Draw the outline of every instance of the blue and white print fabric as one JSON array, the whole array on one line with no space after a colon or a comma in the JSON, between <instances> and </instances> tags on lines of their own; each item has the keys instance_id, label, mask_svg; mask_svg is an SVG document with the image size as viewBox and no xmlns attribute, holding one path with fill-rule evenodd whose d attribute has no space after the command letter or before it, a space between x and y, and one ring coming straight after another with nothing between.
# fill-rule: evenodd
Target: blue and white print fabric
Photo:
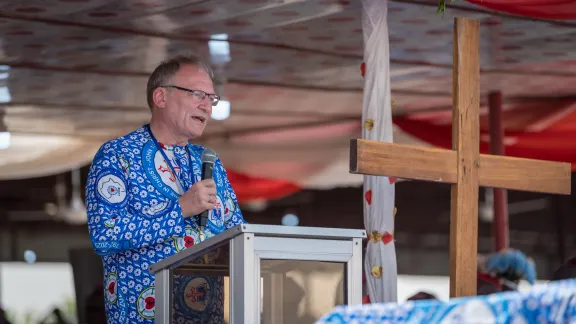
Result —
<instances>
[{"instance_id":1,"label":"blue and white print fabric","mask_svg":"<svg viewBox=\"0 0 576 324\"><path fill-rule=\"evenodd\" d=\"M434 300L413 301L400 304L369 304L353 306L339 306L316 322L316 324L342 324L346 323L361 324L390 323L441 323L446 324L465 323L500 324L509 323L514 324L551 323L576 323L576 279L533 286L529 292L508 292L482 296L458 298L445 302Z\"/></svg>"},{"instance_id":2,"label":"blue and white print fabric","mask_svg":"<svg viewBox=\"0 0 576 324\"><path fill-rule=\"evenodd\" d=\"M205 148L197 145L179 146L160 145L174 166L178 180L174 177L162 154L144 126L127 135L110 141L102 146L93 160L86 185L86 198L89 232L96 253L103 257L105 300L108 323L154 323L155 305L154 277L148 270L150 265L193 245L199 241L199 230L196 216L184 219L177 199L196 182L201 180L201 154ZM223 280L217 277L174 277L174 322L179 324L186 323L221 323L223 314ZM229 182L223 165L219 159L215 163L213 175L217 188L217 201L209 216L204 233L207 238L244 222L235 194Z\"/></svg>"}]
</instances>

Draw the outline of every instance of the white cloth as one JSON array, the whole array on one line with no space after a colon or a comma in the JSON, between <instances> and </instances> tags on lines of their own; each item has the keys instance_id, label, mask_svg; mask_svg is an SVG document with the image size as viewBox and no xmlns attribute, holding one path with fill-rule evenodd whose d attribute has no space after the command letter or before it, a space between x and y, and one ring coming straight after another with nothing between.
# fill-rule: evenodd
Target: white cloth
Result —
<instances>
[{"instance_id":1,"label":"white cloth","mask_svg":"<svg viewBox=\"0 0 576 324\"><path fill-rule=\"evenodd\" d=\"M363 139L385 142L393 142L393 128L392 124L389 55L389 44L387 22L387 0L362 0L363 4L362 19L365 49L364 60L366 68L363 101ZM376 242L368 241L365 261L366 283L368 292L372 303L394 302L397 300L397 272L395 248L394 240L381 239ZM390 239L394 233L394 209L395 187L388 177L364 176L364 222L368 235L375 231ZM381 276L371 274L373 267L382 267ZM370 131L365 125L367 119L373 119L373 127Z\"/></svg>"}]
</instances>

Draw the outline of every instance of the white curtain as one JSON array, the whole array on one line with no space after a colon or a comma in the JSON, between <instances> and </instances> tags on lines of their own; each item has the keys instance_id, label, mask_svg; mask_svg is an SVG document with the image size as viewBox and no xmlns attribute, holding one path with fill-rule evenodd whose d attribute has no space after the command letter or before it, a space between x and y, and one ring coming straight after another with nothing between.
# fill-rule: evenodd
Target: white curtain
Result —
<instances>
[{"instance_id":1,"label":"white curtain","mask_svg":"<svg viewBox=\"0 0 576 324\"><path fill-rule=\"evenodd\" d=\"M391 108L391 98L389 64L389 44L387 22L387 0L363 0L362 20L365 49L364 53L365 73L365 79L363 99L363 139L389 142L393 142L393 132ZM396 302L397 298L397 271L394 238L394 207L395 187L393 182L387 177L364 176L364 223L370 239L367 246L367 252L365 260L366 282L368 292L373 303Z\"/></svg>"}]
</instances>

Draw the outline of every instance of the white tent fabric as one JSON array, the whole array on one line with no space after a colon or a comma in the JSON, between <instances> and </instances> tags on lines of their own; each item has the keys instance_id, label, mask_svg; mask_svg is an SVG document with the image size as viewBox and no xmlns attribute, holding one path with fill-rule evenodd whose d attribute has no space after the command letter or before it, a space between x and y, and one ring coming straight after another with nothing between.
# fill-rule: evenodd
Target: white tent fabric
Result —
<instances>
[{"instance_id":1,"label":"white tent fabric","mask_svg":"<svg viewBox=\"0 0 576 324\"><path fill-rule=\"evenodd\" d=\"M360 120L343 123L326 136L321 137L315 134L306 134L305 141L301 137L302 129L291 130L284 140L272 135L280 132L270 132L258 138L234 137L226 141L220 140L207 141L202 144L216 151L228 169L250 176L290 181L306 189L328 190L339 187L360 187L363 182L363 176L349 173L349 139L361 137ZM97 150L107 138L98 138L16 133L12 135L10 148L0 150L0 180L13 180L47 176L65 172L90 164ZM426 144L394 127L394 140L398 143L422 146ZM112 138L122 135L122 133L117 132L108 136ZM322 127L320 132L327 132L327 127ZM207 129L212 128L210 123Z\"/></svg>"},{"instance_id":2,"label":"white tent fabric","mask_svg":"<svg viewBox=\"0 0 576 324\"><path fill-rule=\"evenodd\" d=\"M390 72L389 61L389 43L387 21L387 1L379 0L363 0L362 22L365 48L364 52L365 78L362 116L363 120L363 139L387 142L393 142L393 130L391 108ZM364 221L366 229L370 236L365 260L366 282L371 301L375 303L392 302L397 301L397 271L394 238L394 210L395 184L388 177L364 176Z\"/></svg>"},{"instance_id":3,"label":"white tent fabric","mask_svg":"<svg viewBox=\"0 0 576 324\"><path fill-rule=\"evenodd\" d=\"M11 147L0 150L0 181L7 180L17 180L38 177L43 177L65 172L87 165L91 162L99 147L102 143L99 141L90 141L80 138L75 138L70 136L13 134L11 140Z\"/></svg>"}]
</instances>

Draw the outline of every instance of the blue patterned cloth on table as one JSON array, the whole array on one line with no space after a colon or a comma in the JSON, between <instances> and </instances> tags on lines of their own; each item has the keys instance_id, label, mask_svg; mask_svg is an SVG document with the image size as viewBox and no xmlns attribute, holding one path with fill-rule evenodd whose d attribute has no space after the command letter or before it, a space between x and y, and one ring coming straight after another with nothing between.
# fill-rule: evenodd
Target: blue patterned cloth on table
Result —
<instances>
[{"instance_id":1,"label":"blue patterned cloth on table","mask_svg":"<svg viewBox=\"0 0 576 324\"><path fill-rule=\"evenodd\" d=\"M549 323L576 323L576 279L546 284L541 284L534 286L528 292L508 292L482 296L458 298L452 299L447 302L432 300L417 301L400 304L371 304L352 306L340 306L321 318L316 324L341 324L345 323L356 324L397 323L441 323L445 324L458 323L507 323L516 324Z\"/></svg>"},{"instance_id":2,"label":"blue patterned cloth on table","mask_svg":"<svg viewBox=\"0 0 576 324\"><path fill-rule=\"evenodd\" d=\"M197 145L178 146L156 145L145 126L127 135L110 141L102 146L96 155L91 166L86 186L86 198L89 232L95 250L102 258L104 266L104 281L105 305L108 323L154 323L155 309L155 298L154 277L148 270L150 265L193 245L200 240L196 217L184 218L177 199L195 183L201 179L201 154L205 148ZM219 277L206 277L174 276L174 323L223 323L223 279ZM223 165L219 159L215 163L213 176L217 187L217 201L214 208L210 213L204 233L207 238L244 222L235 194L229 182ZM172 173L158 146L163 149L174 168L177 179Z\"/></svg>"}]
</instances>

